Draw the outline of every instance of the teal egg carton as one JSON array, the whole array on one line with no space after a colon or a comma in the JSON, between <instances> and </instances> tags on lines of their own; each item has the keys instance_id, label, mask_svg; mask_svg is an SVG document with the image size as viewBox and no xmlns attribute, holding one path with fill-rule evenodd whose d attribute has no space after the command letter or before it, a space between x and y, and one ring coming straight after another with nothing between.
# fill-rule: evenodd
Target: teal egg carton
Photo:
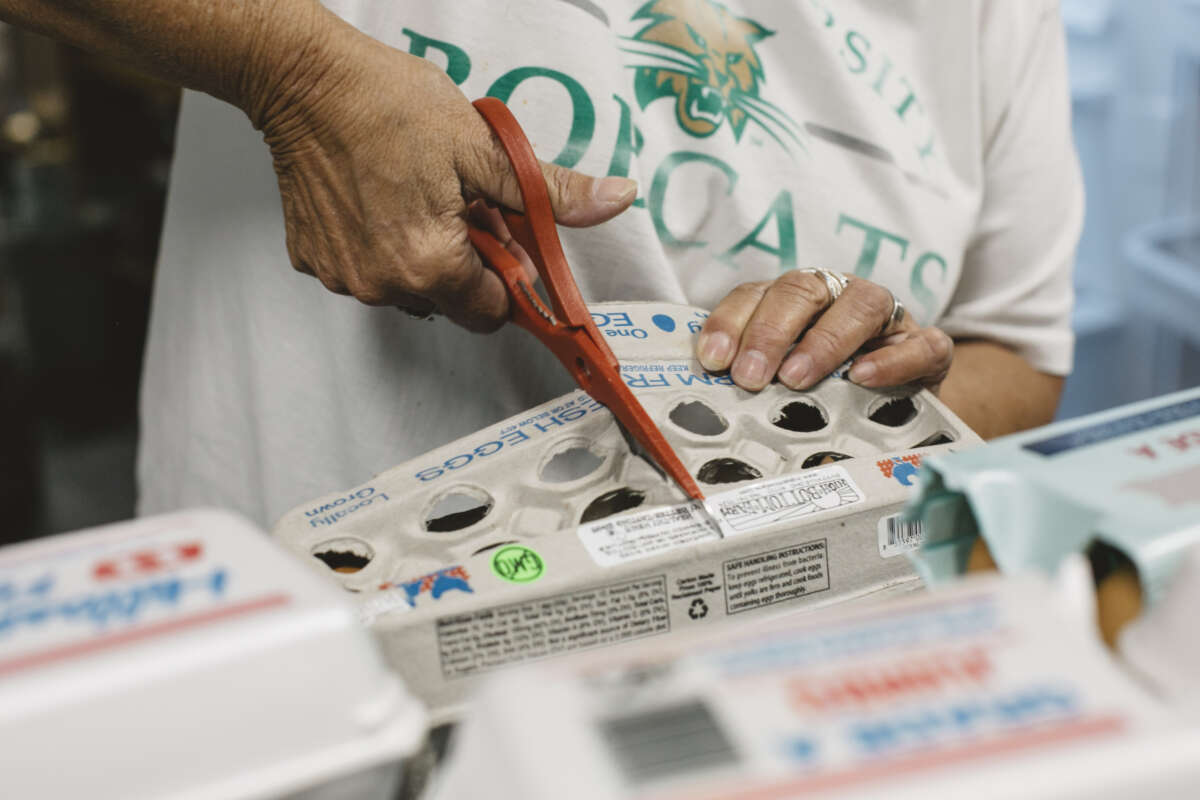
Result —
<instances>
[{"instance_id":1,"label":"teal egg carton","mask_svg":"<svg viewBox=\"0 0 1200 800\"><path fill-rule=\"evenodd\" d=\"M925 536L921 549L910 556L924 579L934 585L962 574L977 539L982 537L1001 572L1013 573L1033 568L1052 573L1070 552L1100 553L1107 560L1128 558L1138 573L1146 602L1153 605L1161 596L1184 551L1200 541L1200 387L999 439L984 447L929 457L923 464L919 489L903 512L908 521L920 520Z\"/></svg>"}]
</instances>

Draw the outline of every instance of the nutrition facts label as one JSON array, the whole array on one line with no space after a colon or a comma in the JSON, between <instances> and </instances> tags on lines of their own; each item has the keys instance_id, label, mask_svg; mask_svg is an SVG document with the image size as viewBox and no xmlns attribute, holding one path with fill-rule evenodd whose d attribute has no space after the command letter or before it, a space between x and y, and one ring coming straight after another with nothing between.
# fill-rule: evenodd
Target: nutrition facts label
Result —
<instances>
[{"instance_id":1,"label":"nutrition facts label","mask_svg":"<svg viewBox=\"0 0 1200 800\"><path fill-rule=\"evenodd\" d=\"M507 664L670 632L666 577L656 576L472 613L438 618L436 628L442 671L447 679L460 677Z\"/></svg>"},{"instance_id":2,"label":"nutrition facts label","mask_svg":"<svg viewBox=\"0 0 1200 800\"><path fill-rule=\"evenodd\" d=\"M727 613L732 614L794 599L829 589L827 540L822 539L727 561L723 564Z\"/></svg>"}]
</instances>

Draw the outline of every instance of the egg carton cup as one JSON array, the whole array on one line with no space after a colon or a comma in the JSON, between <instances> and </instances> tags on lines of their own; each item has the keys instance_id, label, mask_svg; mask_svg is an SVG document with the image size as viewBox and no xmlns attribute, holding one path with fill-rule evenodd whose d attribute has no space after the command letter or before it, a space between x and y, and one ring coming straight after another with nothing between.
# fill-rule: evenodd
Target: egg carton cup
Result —
<instances>
[{"instance_id":1,"label":"egg carton cup","mask_svg":"<svg viewBox=\"0 0 1200 800\"><path fill-rule=\"evenodd\" d=\"M362 616L380 634L388 659L439 719L454 717L477 677L505 664L656 637L734 617L743 618L920 586L920 580L904 555L920 545L921 525L901 522L897 514L910 495L923 457L978 444L979 438L931 393L910 387L880 392L848 382L844 368L804 393L773 384L757 394L742 390L726 375L707 374L694 358L695 339L708 312L687 306L653 303L593 305L593 317L621 363L623 377L700 485L720 523L719 529L681 490L632 450L609 411L582 391L572 392L379 474L366 483L316 499L285 514L273 535L358 597Z\"/></svg>"}]
</instances>

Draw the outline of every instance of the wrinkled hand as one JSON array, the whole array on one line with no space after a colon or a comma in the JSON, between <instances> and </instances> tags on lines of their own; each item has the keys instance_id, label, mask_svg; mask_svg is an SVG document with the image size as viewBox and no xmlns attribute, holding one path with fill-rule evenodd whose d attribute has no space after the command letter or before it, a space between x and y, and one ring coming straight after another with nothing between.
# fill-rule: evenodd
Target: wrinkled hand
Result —
<instances>
[{"instance_id":1,"label":"wrinkled hand","mask_svg":"<svg viewBox=\"0 0 1200 800\"><path fill-rule=\"evenodd\" d=\"M776 375L783 384L795 390L809 389L861 349L868 351L854 359L848 378L864 387L886 387L915 382L936 391L948 372L953 356L953 341L937 327L922 328L907 313L899 326L886 337L879 336L893 309L890 291L868 280L853 277L836 302L829 306L830 293L823 279L817 275L793 270L770 282L746 283L735 288L717 307L703 325L697 344L697 356L708 371L730 370L734 383L750 391L762 390Z\"/></svg>"},{"instance_id":2,"label":"wrinkled hand","mask_svg":"<svg viewBox=\"0 0 1200 800\"><path fill-rule=\"evenodd\" d=\"M435 65L386 46L337 21L323 34L320 66L293 68L251 118L262 128L273 155L285 217L288 253L295 269L317 277L330 291L351 295L368 305L395 305L425 314L435 309L468 329L484 331L498 328L508 316L507 298L501 280L484 266L468 240L467 219L497 230L503 242L509 238L497 213L480 210L481 200L518 210L522 205L515 177L497 140L460 90ZM600 224L628 207L636 195L636 184L623 178L596 179L555 165L542 163L558 223L578 227Z\"/></svg>"}]
</instances>

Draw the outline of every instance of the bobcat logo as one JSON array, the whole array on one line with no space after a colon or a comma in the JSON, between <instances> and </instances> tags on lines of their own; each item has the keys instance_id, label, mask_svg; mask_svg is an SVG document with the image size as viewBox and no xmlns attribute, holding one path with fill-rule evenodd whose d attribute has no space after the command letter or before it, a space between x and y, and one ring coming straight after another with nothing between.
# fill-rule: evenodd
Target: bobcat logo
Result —
<instances>
[{"instance_id":1,"label":"bobcat logo","mask_svg":"<svg viewBox=\"0 0 1200 800\"><path fill-rule=\"evenodd\" d=\"M650 21L635 36L626 38L622 50L634 57L630 65L635 71L635 96L641 108L662 97L675 97L677 119L684 130L695 137L711 137L727 120L736 141L740 141L748 121L753 121L786 150L792 145L803 147L796 125L781 109L759 97L760 84L764 81L763 68L753 45L774 34L758 23L735 15L713 0L649 0L631 18Z\"/></svg>"}]
</instances>

